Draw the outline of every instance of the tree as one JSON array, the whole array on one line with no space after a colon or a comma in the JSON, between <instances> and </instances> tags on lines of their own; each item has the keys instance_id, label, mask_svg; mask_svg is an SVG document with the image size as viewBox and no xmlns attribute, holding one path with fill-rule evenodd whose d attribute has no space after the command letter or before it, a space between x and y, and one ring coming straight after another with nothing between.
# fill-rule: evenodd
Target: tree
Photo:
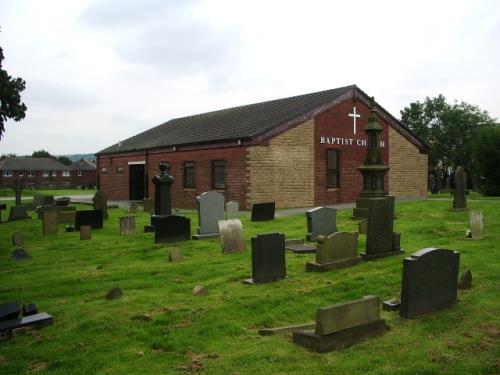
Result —
<instances>
[{"instance_id":1,"label":"tree","mask_svg":"<svg viewBox=\"0 0 500 375\"><path fill-rule=\"evenodd\" d=\"M500 125L486 127L480 130L474 142L473 150L473 154L477 168L484 180L481 189L485 195L493 195L500 196L500 190Z\"/></svg>"},{"instance_id":2,"label":"tree","mask_svg":"<svg viewBox=\"0 0 500 375\"><path fill-rule=\"evenodd\" d=\"M0 140L5 130L4 124L9 118L15 121L20 121L25 117L27 108L25 104L21 100L20 94L25 88L26 84L24 80L20 78L13 78L8 74L6 70L2 69L2 61L4 57L2 48L0 46Z\"/></svg>"},{"instance_id":3,"label":"tree","mask_svg":"<svg viewBox=\"0 0 500 375\"><path fill-rule=\"evenodd\" d=\"M482 110L478 107L464 102L451 104L447 103L446 99L442 94L434 98L426 97L424 102L413 102L401 111L401 122L429 144L429 164L431 168L437 171L441 168L444 172L450 167L463 166L470 176L473 169L473 159L472 154L473 142L479 130L494 123L494 119L489 116L487 111Z\"/></svg>"},{"instance_id":4,"label":"tree","mask_svg":"<svg viewBox=\"0 0 500 375\"><path fill-rule=\"evenodd\" d=\"M43 150L35 151L32 153L32 157L34 158L50 158L57 159L47 151Z\"/></svg>"},{"instance_id":5,"label":"tree","mask_svg":"<svg viewBox=\"0 0 500 375\"><path fill-rule=\"evenodd\" d=\"M71 158L70 160L68 157L64 156L60 156L56 159L61 163L69 166L70 165L72 164Z\"/></svg>"}]
</instances>

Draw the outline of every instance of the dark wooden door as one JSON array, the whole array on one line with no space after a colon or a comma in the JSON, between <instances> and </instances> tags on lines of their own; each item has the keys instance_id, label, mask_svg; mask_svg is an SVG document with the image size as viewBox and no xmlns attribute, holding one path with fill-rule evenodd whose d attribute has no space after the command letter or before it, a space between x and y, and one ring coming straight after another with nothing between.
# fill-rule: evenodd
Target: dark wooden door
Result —
<instances>
[{"instance_id":1,"label":"dark wooden door","mask_svg":"<svg viewBox=\"0 0 500 375\"><path fill-rule=\"evenodd\" d=\"M143 200L145 197L145 164L130 164L129 167L129 200Z\"/></svg>"}]
</instances>

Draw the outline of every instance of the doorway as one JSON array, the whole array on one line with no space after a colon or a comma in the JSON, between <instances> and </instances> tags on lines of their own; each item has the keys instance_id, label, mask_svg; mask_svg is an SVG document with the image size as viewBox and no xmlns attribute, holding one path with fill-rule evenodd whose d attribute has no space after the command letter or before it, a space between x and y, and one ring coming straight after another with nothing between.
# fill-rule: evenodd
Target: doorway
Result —
<instances>
[{"instance_id":1,"label":"doorway","mask_svg":"<svg viewBox=\"0 0 500 375\"><path fill-rule=\"evenodd\" d=\"M143 200L145 197L145 164L129 164L129 200L134 201L139 200Z\"/></svg>"}]
</instances>

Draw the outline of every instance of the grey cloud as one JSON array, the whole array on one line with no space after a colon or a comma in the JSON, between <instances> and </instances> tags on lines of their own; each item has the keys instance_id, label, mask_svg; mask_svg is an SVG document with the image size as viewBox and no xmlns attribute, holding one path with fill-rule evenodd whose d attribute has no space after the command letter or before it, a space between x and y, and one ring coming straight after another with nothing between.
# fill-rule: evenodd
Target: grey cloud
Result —
<instances>
[{"instance_id":1,"label":"grey cloud","mask_svg":"<svg viewBox=\"0 0 500 375\"><path fill-rule=\"evenodd\" d=\"M32 103L62 107L83 107L90 106L97 103L97 100L94 94L86 91L74 86L61 84L45 81L27 78L26 89L25 93L27 97L25 101L28 106Z\"/></svg>"}]
</instances>

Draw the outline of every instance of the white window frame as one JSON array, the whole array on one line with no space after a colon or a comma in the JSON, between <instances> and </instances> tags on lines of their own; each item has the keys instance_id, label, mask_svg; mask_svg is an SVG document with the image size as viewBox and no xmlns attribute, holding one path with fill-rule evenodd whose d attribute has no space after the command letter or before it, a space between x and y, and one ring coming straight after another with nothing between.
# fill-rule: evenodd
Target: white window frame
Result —
<instances>
[{"instance_id":1,"label":"white window frame","mask_svg":"<svg viewBox=\"0 0 500 375\"><path fill-rule=\"evenodd\" d=\"M82 171L80 170L77 171L77 176L80 177L82 176Z\"/></svg>"},{"instance_id":2,"label":"white window frame","mask_svg":"<svg viewBox=\"0 0 500 375\"><path fill-rule=\"evenodd\" d=\"M42 173L42 177L49 177L50 173L49 171L43 171Z\"/></svg>"},{"instance_id":3,"label":"white window frame","mask_svg":"<svg viewBox=\"0 0 500 375\"><path fill-rule=\"evenodd\" d=\"M35 171L28 171L28 177L35 177Z\"/></svg>"},{"instance_id":4,"label":"white window frame","mask_svg":"<svg viewBox=\"0 0 500 375\"><path fill-rule=\"evenodd\" d=\"M3 173L3 177L11 177L13 176L13 172L10 170L4 170Z\"/></svg>"},{"instance_id":5,"label":"white window frame","mask_svg":"<svg viewBox=\"0 0 500 375\"><path fill-rule=\"evenodd\" d=\"M57 171L52 171L51 173L52 177L56 177L57 175Z\"/></svg>"},{"instance_id":6,"label":"white window frame","mask_svg":"<svg viewBox=\"0 0 500 375\"><path fill-rule=\"evenodd\" d=\"M70 171L62 171L62 177L70 177Z\"/></svg>"},{"instance_id":7,"label":"white window frame","mask_svg":"<svg viewBox=\"0 0 500 375\"><path fill-rule=\"evenodd\" d=\"M18 174L19 177L23 177L23 171L19 171Z\"/></svg>"}]
</instances>

